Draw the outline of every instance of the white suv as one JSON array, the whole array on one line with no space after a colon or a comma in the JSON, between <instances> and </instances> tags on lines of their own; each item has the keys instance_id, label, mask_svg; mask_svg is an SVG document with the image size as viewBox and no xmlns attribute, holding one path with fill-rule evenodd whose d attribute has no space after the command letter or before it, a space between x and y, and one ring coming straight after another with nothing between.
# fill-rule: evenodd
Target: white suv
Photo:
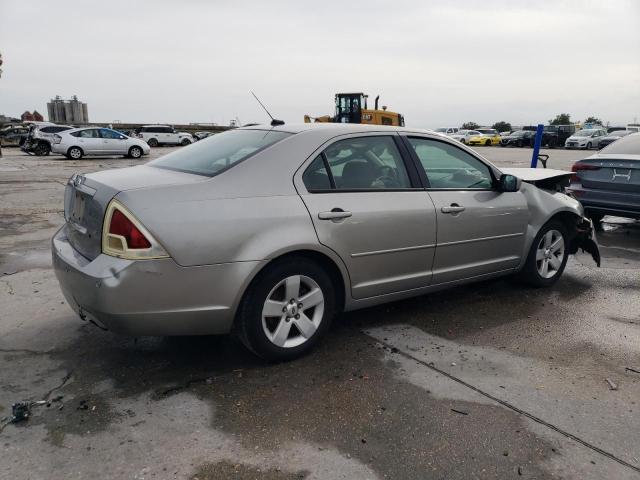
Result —
<instances>
[{"instance_id":1,"label":"white suv","mask_svg":"<svg viewBox=\"0 0 640 480\"><path fill-rule=\"evenodd\" d=\"M185 146L194 142L194 138L188 133L182 132L178 132L172 127L164 125L148 125L134 129L135 136L147 142L150 147L155 147L159 145L181 145Z\"/></svg>"}]
</instances>

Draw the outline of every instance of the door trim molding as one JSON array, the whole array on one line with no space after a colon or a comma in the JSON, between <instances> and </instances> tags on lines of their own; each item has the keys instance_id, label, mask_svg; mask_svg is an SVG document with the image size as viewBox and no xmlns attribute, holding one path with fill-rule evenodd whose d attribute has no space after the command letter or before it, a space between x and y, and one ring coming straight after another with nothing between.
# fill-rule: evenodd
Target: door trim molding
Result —
<instances>
[{"instance_id":1,"label":"door trim molding","mask_svg":"<svg viewBox=\"0 0 640 480\"><path fill-rule=\"evenodd\" d=\"M375 251L362 252L358 253L352 253L350 256L353 258L368 256L385 254L392 253L409 251L423 249L435 248L437 246L434 244L430 244L428 245L423 245L404 247L392 249L379 250Z\"/></svg>"},{"instance_id":2,"label":"door trim molding","mask_svg":"<svg viewBox=\"0 0 640 480\"><path fill-rule=\"evenodd\" d=\"M510 234L507 234L495 236L477 238L450 242L437 243L437 246L448 246L462 244L472 243L499 239L516 237L525 235L523 233L514 233Z\"/></svg>"}]
</instances>

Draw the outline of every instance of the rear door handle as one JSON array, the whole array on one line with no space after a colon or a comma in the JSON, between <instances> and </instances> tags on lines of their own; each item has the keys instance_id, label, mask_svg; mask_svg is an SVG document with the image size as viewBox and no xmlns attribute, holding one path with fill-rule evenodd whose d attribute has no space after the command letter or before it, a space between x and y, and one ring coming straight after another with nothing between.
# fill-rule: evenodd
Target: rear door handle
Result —
<instances>
[{"instance_id":1,"label":"rear door handle","mask_svg":"<svg viewBox=\"0 0 640 480\"><path fill-rule=\"evenodd\" d=\"M442 213L449 214L457 213L461 212L465 210L465 207L454 203L449 206L442 207L441 210Z\"/></svg>"},{"instance_id":2,"label":"rear door handle","mask_svg":"<svg viewBox=\"0 0 640 480\"><path fill-rule=\"evenodd\" d=\"M330 211L322 212L317 213L320 220L331 220L347 218L352 216L352 213L348 211L345 211L339 208L335 208Z\"/></svg>"}]
</instances>

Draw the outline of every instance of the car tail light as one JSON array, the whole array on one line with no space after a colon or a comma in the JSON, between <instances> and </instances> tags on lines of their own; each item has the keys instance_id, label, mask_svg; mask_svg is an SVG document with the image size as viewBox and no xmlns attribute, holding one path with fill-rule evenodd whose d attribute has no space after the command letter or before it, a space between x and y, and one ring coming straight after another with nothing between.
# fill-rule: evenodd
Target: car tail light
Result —
<instances>
[{"instance_id":1,"label":"car tail light","mask_svg":"<svg viewBox=\"0 0 640 480\"><path fill-rule=\"evenodd\" d=\"M53 136L55 145L56 144L60 144L62 139L63 138L59 135L55 134Z\"/></svg>"},{"instance_id":2,"label":"car tail light","mask_svg":"<svg viewBox=\"0 0 640 480\"><path fill-rule=\"evenodd\" d=\"M102 245L103 254L129 259L148 259L165 258L169 256L163 247L158 243L147 229L118 201L112 200L109 205L106 212L103 226Z\"/></svg>"},{"instance_id":3,"label":"car tail light","mask_svg":"<svg viewBox=\"0 0 640 480\"><path fill-rule=\"evenodd\" d=\"M577 172L581 171L596 170L600 170L600 166L593 165L577 162L573 164L571 170L573 173L571 177L571 182L575 182L577 183L580 181L577 175Z\"/></svg>"}]
</instances>

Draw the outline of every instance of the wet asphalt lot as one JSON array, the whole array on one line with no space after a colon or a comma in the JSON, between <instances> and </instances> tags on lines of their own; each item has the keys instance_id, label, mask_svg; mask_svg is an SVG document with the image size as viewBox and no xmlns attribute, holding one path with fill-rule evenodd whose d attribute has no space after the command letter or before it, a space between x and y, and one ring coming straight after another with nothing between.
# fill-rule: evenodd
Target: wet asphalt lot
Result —
<instances>
[{"instance_id":1,"label":"wet asphalt lot","mask_svg":"<svg viewBox=\"0 0 640 480\"><path fill-rule=\"evenodd\" d=\"M12 402L62 397L62 401L35 408L29 421L0 427L0 479L175 479L303 479L366 478L417 479L532 478L615 479L640 478L640 374L625 368L640 369L640 223L610 218L599 238L604 259L599 270L587 255L571 257L562 280L550 290L533 290L503 278L344 315L335 322L327 339L313 354L289 364L267 365L246 352L233 337L163 338L125 338L82 323L64 302L51 268L48 241L62 222L62 191L70 174L126 166L136 162L120 158L99 158L74 162L57 157L31 157L6 147L0 162L0 418L10 415ZM531 149L482 148L480 152L500 166L528 166ZM585 152L551 150L549 167L566 168ZM171 150L159 148L154 156ZM618 386L613 391L605 379Z\"/></svg>"}]
</instances>

